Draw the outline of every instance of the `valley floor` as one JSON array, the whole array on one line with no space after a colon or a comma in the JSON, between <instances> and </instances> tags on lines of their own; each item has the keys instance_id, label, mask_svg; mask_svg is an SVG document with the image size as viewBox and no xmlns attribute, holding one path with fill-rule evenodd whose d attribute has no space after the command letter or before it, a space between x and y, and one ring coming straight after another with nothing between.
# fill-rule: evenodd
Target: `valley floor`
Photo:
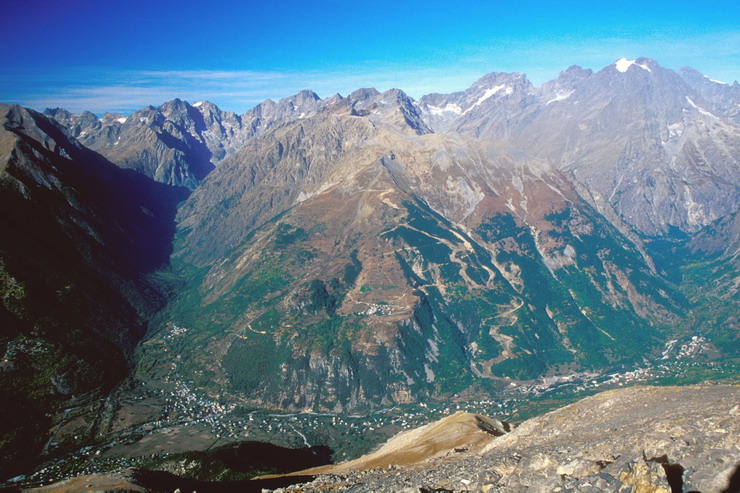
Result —
<instances>
[{"instance_id":1,"label":"valley floor","mask_svg":"<svg viewBox=\"0 0 740 493\"><path fill-rule=\"evenodd\" d=\"M721 363L712 359L710 349L698 335L682 341L671 341L655 361L602 373L577 374L531 382L514 382L500 395L407 405L354 414L314 413L291 413L242 408L220 404L190 388L173 373L168 382L140 382L131 387L123 387L106 401L69 409L61 414L48 448L51 455L62 446L70 447L77 439L85 446L48 462L27 477L19 478L22 485L43 485L82 475L104 473L130 467L156 469L179 454L207 450L247 441L266 442L296 448L319 445L330 445L336 462L358 458L397 433L424 425L459 411L477 413L510 422L519 422L599 391L649 383L689 383L709 379L735 381L739 369L731 362ZM92 427L100 432L98 437L86 435Z\"/></svg>"},{"instance_id":2,"label":"valley floor","mask_svg":"<svg viewBox=\"0 0 740 493\"><path fill-rule=\"evenodd\" d=\"M625 491L663 493L687 491L718 492L736 491L740 481L740 450L737 446L740 429L740 385L702 385L677 387L636 386L599 393L540 416L525 421L512 429L505 423L474 414L459 412L419 428L399 434L374 453L347 463L303 470L287 476L272 476L270 485L253 481L204 483L167 474L129 469L80 477L49 486L28 490L38 492L119 490L148 492L197 487L197 491L230 491L237 486L242 491L320 492L329 491L393 491L416 492L437 491L620 492Z\"/></svg>"}]
</instances>

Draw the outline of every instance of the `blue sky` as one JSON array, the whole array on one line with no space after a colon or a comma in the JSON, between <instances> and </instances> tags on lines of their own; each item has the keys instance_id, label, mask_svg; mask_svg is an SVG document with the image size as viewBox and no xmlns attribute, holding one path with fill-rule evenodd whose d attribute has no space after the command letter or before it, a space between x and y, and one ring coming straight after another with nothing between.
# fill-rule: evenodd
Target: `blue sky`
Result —
<instances>
[{"instance_id":1,"label":"blue sky","mask_svg":"<svg viewBox=\"0 0 740 493\"><path fill-rule=\"evenodd\" d=\"M610 2L470 1L274 1L3 0L0 60L0 100L38 108L61 106L75 112L87 109L99 114L107 111L130 112L149 104L158 105L177 96L193 102L207 98L227 110L242 112L267 98L277 99L311 88L322 97L370 86L383 90L397 86L417 98L426 93L463 90L488 71L523 72L538 86L574 64L597 70L622 57L647 56L674 70L688 64L712 78L730 82L740 78L740 2L710 0L702 2L650 0Z\"/></svg>"}]
</instances>

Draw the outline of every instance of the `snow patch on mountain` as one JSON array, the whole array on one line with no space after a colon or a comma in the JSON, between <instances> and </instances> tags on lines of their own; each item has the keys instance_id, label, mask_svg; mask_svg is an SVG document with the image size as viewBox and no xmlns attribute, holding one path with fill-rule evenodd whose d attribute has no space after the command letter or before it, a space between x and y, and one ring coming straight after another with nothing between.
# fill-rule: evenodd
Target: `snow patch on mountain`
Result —
<instances>
[{"instance_id":1,"label":"snow patch on mountain","mask_svg":"<svg viewBox=\"0 0 740 493\"><path fill-rule=\"evenodd\" d=\"M636 60L628 60L625 58L621 58L614 63L615 68L620 72L624 73L628 70L630 66L635 65L651 73L651 69L647 65L641 64L636 63Z\"/></svg>"},{"instance_id":2,"label":"snow patch on mountain","mask_svg":"<svg viewBox=\"0 0 740 493\"><path fill-rule=\"evenodd\" d=\"M726 82L713 79L712 79L705 75L704 78L706 78L708 80L717 84L726 85L728 85L728 83Z\"/></svg>"},{"instance_id":3,"label":"snow patch on mountain","mask_svg":"<svg viewBox=\"0 0 740 493\"><path fill-rule=\"evenodd\" d=\"M710 117L715 119L719 119L717 117L708 111L694 103L687 95L686 99L691 106L696 109L702 114Z\"/></svg>"},{"instance_id":4,"label":"snow patch on mountain","mask_svg":"<svg viewBox=\"0 0 740 493\"><path fill-rule=\"evenodd\" d=\"M570 97L575 91L576 90L571 90L571 91L564 93L559 93L552 99L546 102L546 106L551 104L555 102L564 100Z\"/></svg>"},{"instance_id":5,"label":"snow patch on mountain","mask_svg":"<svg viewBox=\"0 0 740 493\"><path fill-rule=\"evenodd\" d=\"M432 115L440 116L446 113L454 113L459 115L462 114L462 109L457 104L453 103L448 103L441 107L434 106L429 104L427 107L429 111Z\"/></svg>"},{"instance_id":6,"label":"snow patch on mountain","mask_svg":"<svg viewBox=\"0 0 740 493\"><path fill-rule=\"evenodd\" d=\"M467 113L484 102L491 97L500 91L504 90L505 95L509 95L513 94L513 88L505 85L498 85L491 88L487 89L481 97L470 107L462 113L463 115Z\"/></svg>"}]
</instances>

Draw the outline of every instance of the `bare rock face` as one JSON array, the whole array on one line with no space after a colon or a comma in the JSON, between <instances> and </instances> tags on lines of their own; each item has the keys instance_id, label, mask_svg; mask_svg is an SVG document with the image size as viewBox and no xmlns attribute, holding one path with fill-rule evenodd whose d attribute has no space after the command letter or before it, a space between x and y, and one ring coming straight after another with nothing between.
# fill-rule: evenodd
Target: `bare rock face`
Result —
<instances>
[{"instance_id":1,"label":"bare rock face","mask_svg":"<svg viewBox=\"0 0 740 493\"><path fill-rule=\"evenodd\" d=\"M334 476L321 476L312 483L290 487L286 491L322 491L329 485L336 491L520 491L545 492L569 491L586 492L642 492L663 493L687 491L717 492L732 491L731 485L737 485L740 454L737 447L740 388L736 386L694 386L690 387L637 387L604 392L523 423L508 433L490 440L486 446L463 451L461 444L433 457L381 469L368 469L363 459L335 466ZM447 418L427 427L442 433L441 427L451 419ZM478 435L470 434L472 441Z\"/></svg>"}]
</instances>

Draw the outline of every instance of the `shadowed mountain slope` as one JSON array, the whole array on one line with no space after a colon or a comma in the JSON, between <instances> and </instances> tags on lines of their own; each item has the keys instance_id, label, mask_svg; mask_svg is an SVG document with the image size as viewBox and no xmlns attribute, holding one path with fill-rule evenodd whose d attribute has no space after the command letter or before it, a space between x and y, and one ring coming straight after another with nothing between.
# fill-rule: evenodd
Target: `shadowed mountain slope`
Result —
<instances>
[{"instance_id":1,"label":"shadowed mountain slope","mask_svg":"<svg viewBox=\"0 0 740 493\"><path fill-rule=\"evenodd\" d=\"M0 282L2 329L1 336L4 348L2 391L9 413L2 426L3 452L14 450L2 463L10 471L19 457L36 453L45 434L39 427L48 425L48 412L64 405L70 398L110 386L127 373L127 358L147 328L148 320L166 301L162 282L150 276L168 264L176 203L187 195L157 184L135 172L122 170L65 135L62 128L41 114L15 106L0 105L0 157Z\"/></svg>"}]
</instances>

